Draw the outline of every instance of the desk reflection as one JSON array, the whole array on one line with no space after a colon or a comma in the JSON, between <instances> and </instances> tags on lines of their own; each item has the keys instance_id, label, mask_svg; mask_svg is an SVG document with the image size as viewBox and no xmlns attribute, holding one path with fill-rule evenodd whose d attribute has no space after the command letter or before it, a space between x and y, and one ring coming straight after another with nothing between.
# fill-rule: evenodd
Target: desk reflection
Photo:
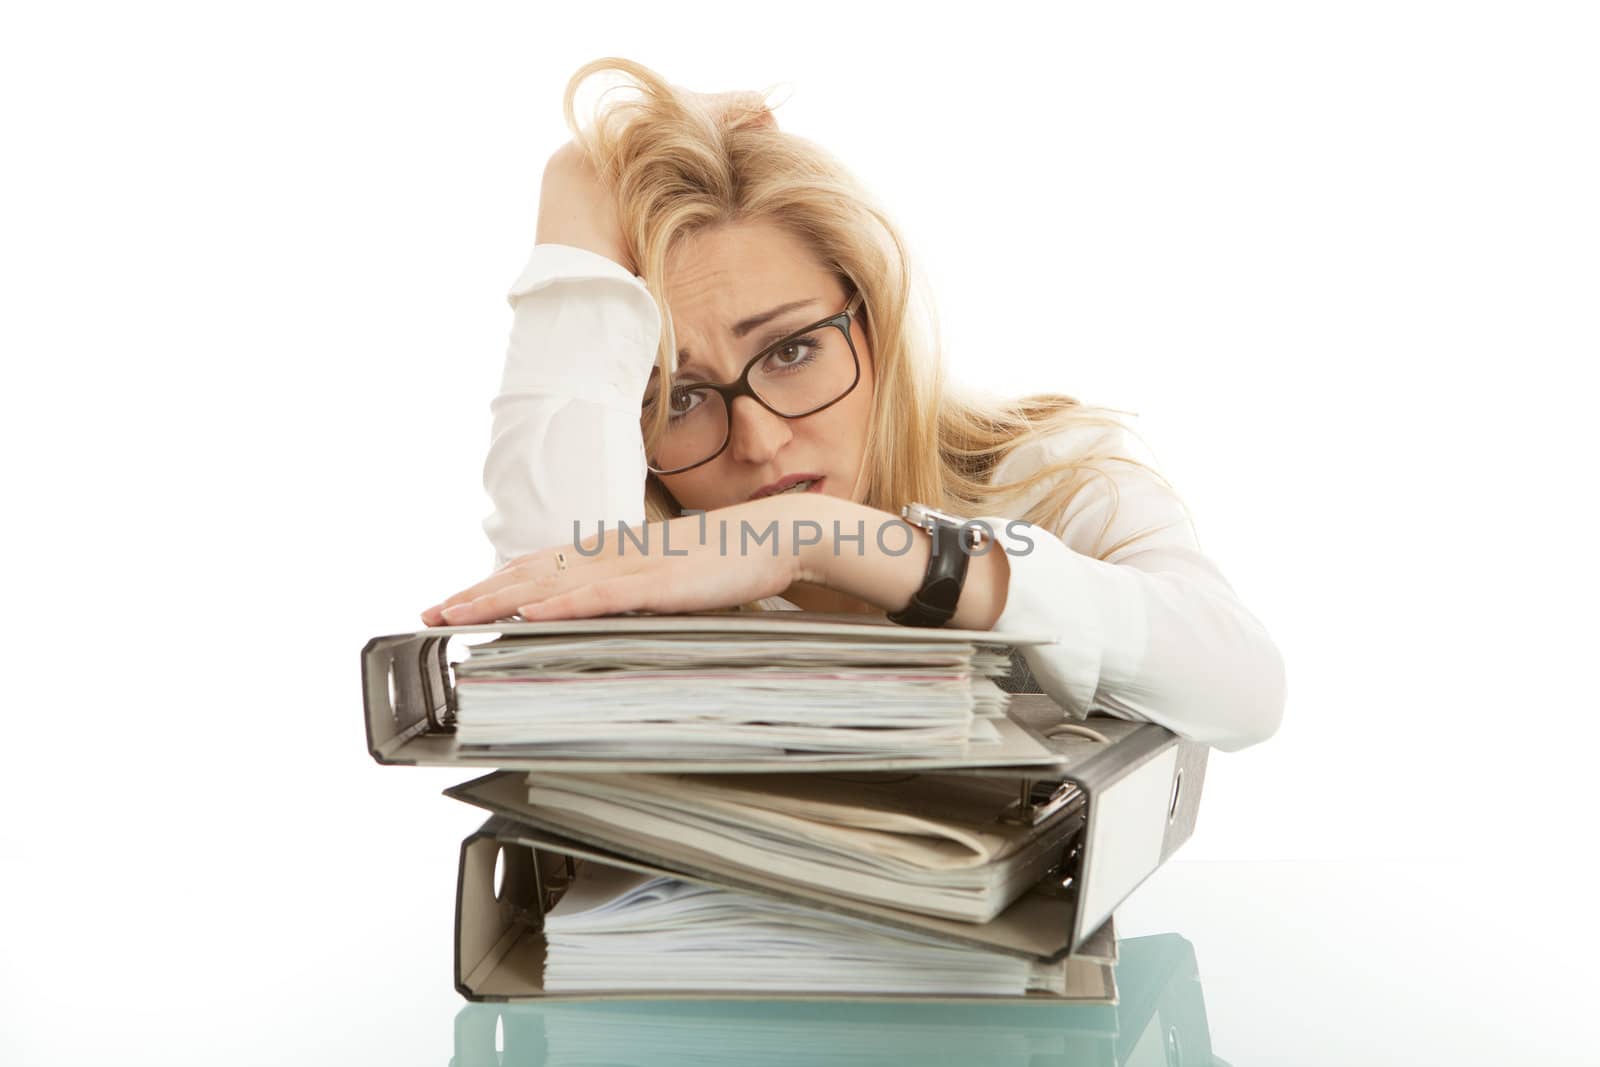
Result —
<instances>
[{"instance_id":1,"label":"desk reflection","mask_svg":"<svg viewBox=\"0 0 1600 1067\"><path fill-rule=\"evenodd\" d=\"M1198 1067L1215 1064L1192 944L1176 933L1120 940L1116 975L1119 997L1117 1006L1051 1006L1032 1004L931 1004L864 1002L638 1000L466 1005L456 1018L454 1067L764 1067L809 1064L851 1065L965 1064L1001 1067L1064 1067L1126 1065L1133 1067Z\"/></svg>"}]
</instances>

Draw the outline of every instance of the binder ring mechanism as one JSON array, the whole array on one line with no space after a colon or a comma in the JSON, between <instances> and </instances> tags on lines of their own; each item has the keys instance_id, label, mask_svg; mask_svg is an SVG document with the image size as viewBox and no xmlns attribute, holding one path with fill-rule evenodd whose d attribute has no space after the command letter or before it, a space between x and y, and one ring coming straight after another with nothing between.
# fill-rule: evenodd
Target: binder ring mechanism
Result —
<instances>
[{"instance_id":1,"label":"binder ring mechanism","mask_svg":"<svg viewBox=\"0 0 1600 1067\"><path fill-rule=\"evenodd\" d=\"M1018 800L998 817L1001 822L1034 827L1078 811L1078 826L1067 831L1064 851L1044 874L1034 891L1054 898L1070 898L1076 894L1076 876L1081 867L1084 845L1082 832L1084 817L1082 813L1085 795L1077 783L1065 780L1044 780L1022 779Z\"/></svg>"},{"instance_id":2,"label":"binder ring mechanism","mask_svg":"<svg viewBox=\"0 0 1600 1067\"><path fill-rule=\"evenodd\" d=\"M1020 784L1019 800L1001 816L1001 821L1024 826L1038 826L1066 808L1081 792L1075 783L1068 781L1056 781L1023 779Z\"/></svg>"}]
</instances>

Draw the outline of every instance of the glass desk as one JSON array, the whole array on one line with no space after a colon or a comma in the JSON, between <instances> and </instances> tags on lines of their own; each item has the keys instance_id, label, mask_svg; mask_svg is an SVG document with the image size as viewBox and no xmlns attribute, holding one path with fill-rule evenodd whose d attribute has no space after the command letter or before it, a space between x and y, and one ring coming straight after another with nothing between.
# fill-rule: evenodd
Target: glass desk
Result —
<instances>
[{"instance_id":1,"label":"glass desk","mask_svg":"<svg viewBox=\"0 0 1600 1067\"><path fill-rule=\"evenodd\" d=\"M119 925L109 910L92 916L38 881L18 883L4 960L6 1010L0 1018L0 1064L236 1064L607 1065L971 1064L1058 1067L1075 1064L1597 1064L1594 906L1579 868L1533 870L1513 864L1362 862L1173 862L1153 876L1116 914L1122 939L1117 1007L789 1002L628 1001L502 1005L466 1004L451 986L448 888L439 872L454 842L431 831L403 879L394 877L394 843L325 842L324 878L273 882L226 878L189 897L131 879L118 886L127 909ZM226 865L227 852L200 855Z\"/></svg>"},{"instance_id":2,"label":"glass desk","mask_svg":"<svg viewBox=\"0 0 1600 1067\"><path fill-rule=\"evenodd\" d=\"M1064 1067L1068 1065L1341 1064L1600 1064L1600 1050L1588 1020L1600 986L1586 962L1600 946L1593 909L1574 870L1542 869L1515 880L1485 864L1390 862L1185 863L1175 859L1120 909L1119 1003L1116 1007L622 1002L462 1006L454 1019L454 1066L512 1065L955 1064Z\"/></svg>"}]
</instances>

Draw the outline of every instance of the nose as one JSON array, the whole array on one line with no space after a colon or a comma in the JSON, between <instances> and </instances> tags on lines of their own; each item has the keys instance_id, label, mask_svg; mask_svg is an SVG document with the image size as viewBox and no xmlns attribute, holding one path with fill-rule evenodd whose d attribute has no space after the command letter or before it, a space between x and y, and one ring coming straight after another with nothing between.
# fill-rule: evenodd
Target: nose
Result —
<instances>
[{"instance_id":1,"label":"nose","mask_svg":"<svg viewBox=\"0 0 1600 1067\"><path fill-rule=\"evenodd\" d=\"M749 396L735 399L730 415L728 450L738 462L764 464L792 438L789 421L763 407Z\"/></svg>"}]
</instances>

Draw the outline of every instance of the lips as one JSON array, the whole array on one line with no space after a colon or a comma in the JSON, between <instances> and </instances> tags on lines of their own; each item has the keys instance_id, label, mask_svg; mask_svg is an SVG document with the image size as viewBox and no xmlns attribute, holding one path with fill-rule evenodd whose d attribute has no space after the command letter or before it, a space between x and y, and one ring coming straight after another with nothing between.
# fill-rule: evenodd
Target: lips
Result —
<instances>
[{"instance_id":1,"label":"lips","mask_svg":"<svg viewBox=\"0 0 1600 1067\"><path fill-rule=\"evenodd\" d=\"M788 475L775 482L756 491L749 499L753 500L783 492L798 483L809 481L813 483L803 492L814 492L818 490L824 481L824 476L813 472Z\"/></svg>"}]
</instances>

